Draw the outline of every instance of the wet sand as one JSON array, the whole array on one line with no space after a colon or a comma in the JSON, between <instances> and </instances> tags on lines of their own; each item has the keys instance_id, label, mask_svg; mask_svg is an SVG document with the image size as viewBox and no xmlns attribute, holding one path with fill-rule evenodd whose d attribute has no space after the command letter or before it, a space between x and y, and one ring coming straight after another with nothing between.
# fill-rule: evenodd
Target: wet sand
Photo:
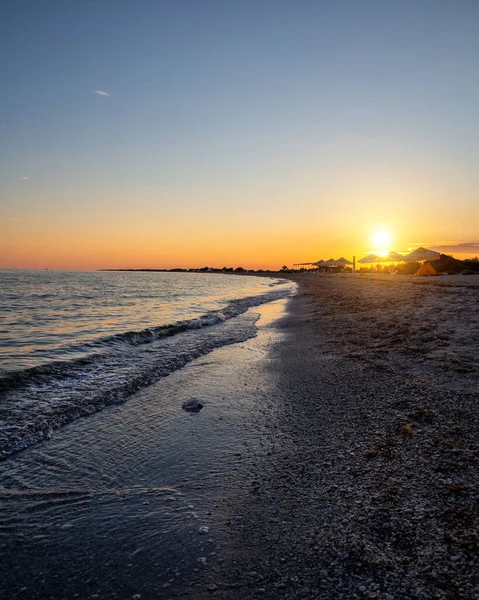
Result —
<instances>
[{"instance_id":1,"label":"wet sand","mask_svg":"<svg viewBox=\"0 0 479 600\"><path fill-rule=\"evenodd\" d=\"M16 498L2 530L8 534L2 562L8 576L6 589L10 598L223 598L381 598L386 599L477 598L477 422L479 334L478 282L475 277L420 279L305 275L293 278L301 285L298 295L289 302L289 313L278 321L271 318L255 339L213 352L144 391L126 404L67 427L52 440L15 458L10 490L27 492L24 511ZM208 399L200 415L184 415L176 409L186 394ZM84 495L69 497L52 493L47 503L32 492L57 492L65 485L72 493L76 484ZM71 464L72 440L76 440L74 478Z\"/></svg>"}]
</instances>

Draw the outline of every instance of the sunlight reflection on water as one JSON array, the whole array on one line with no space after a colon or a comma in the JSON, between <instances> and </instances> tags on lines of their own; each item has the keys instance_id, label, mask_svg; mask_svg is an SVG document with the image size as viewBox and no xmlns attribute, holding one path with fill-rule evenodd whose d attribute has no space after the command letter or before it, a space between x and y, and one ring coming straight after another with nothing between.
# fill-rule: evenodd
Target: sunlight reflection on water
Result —
<instances>
[{"instance_id":1,"label":"sunlight reflection on water","mask_svg":"<svg viewBox=\"0 0 479 600\"><path fill-rule=\"evenodd\" d=\"M233 299L263 293L270 289L272 279L254 277L201 273L175 273L15 271L0 271L0 282L2 293L0 300L0 369L16 369L29 367L82 354L81 346L112 335L170 324L182 320L194 318L223 307Z\"/></svg>"}]
</instances>

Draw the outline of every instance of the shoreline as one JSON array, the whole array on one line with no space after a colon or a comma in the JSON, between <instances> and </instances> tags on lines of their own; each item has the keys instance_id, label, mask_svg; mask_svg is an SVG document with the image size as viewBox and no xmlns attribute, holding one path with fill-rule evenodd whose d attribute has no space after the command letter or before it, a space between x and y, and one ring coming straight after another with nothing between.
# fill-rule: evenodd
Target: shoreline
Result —
<instances>
[{"instance_id":1,"label":"shoreline","mask_svg":"<svg viewBox=\"0 0 479 600\"><path fill-rule=\"evenodd\" d=\"M192 290L188 292L187 276L180 275L159 278L154 294L151 287L142 301L142 283L137 278L126 288L125 297L115 291L110 306L104 306L93 277L83 289L80 281L72 280L78 288L91 292L85 309L74 308L76 300L65 292L65 281L56 282L62 290L52 315L47 312L52 309L36 310L37 299L32 296L11 320L0 341L3 346L0 371L0 444L0 462L21 451L51 437L54 431L75 420L102 410L104 406L123 403L140 389L167 375L198 357L207 354L217 347L255 336L255 322L246 323L241 318L249 309L292 294L296 285L283 279L219 281L209 277L199 285L200 276L193 274ZM27 332L22 324L30 318L37 324ZM113 277L112 289L123 289L121 280ZM49 275L48 293L55 284ZM158 285L165 288L164 295Z\"/></svg>"},{"instance_id":2,"label":"shoreline","mask_svg":"<svg viewBox=\"0 0 479 600\"><path fill-rule=\"evenodd\" d=\"M279 326L289 337L273 349L270 369L276 378L275 411L268 426L274 452L257 464L240 495L229 499L233 512L243 515L239 528L220 521L215 525L222 534L223 557L210 568L188 598L202 598L209 594L221 599L265 598L396 599L475 599L479 591L477 576L477 481L478 321L471 309L477 305L477 287L453 285L444 289L421 281L375 280L363 278L295 276L290 278L301 285L297 296L290 301L291 313ZM450 313L451 302L456 316L448 339L437 320ZM432 332L443 338L447 352L439 357L434 354ZM473 357L463 357L464 348L453 332L460 323L459 333ZM401 333L405 311L409 309L409 329ZM423 313L435 309L428 319Z\"/></svg>"}]
</instances>

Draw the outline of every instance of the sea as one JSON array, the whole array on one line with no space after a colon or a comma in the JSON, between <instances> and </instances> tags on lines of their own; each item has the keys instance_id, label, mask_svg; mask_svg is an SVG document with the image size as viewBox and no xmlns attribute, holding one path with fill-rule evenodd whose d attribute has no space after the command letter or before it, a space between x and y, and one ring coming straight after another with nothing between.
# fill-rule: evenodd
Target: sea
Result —
<instances>
[{"instance_id":1,"label":"sea","mask_svg":"<svg viewBox=\"0 0 479 600\"><path fill-rule=\"evenodd\" d=\"M53 432L77 419L97 412L112 404L122 403L143 388L183 367L192 360L224 346L244 341L256 335L259 314L253 308L289 297L294 294L297 285L284 279L243 275L208 273L5 270L0 272L0 458L4 459L17 452L51 437Z\"/></svg>"},{"instance_id":2,"label":"sea","mask_svg":"<svg viewBox=\"0 0 479 600\"><path fill-rule=\"evenodd\" d=\"M207 273L6 271L0 273L1 294L0 355L0 434L2 457L0 464L0 556L3 595L12 600L57 600L61 598L95 598L99 600L146 598L198 597L193 592L240 534L252 497L252 473L264 469L267 474L279 449L291 441L275 435L277 420L281 418L282 370L279 350L288 340L294 315L289 309L297 285L275 277L258 277ZM204 407L196 413L182 409L183 402L196 398Z\"/></svg>"}]
</instances>

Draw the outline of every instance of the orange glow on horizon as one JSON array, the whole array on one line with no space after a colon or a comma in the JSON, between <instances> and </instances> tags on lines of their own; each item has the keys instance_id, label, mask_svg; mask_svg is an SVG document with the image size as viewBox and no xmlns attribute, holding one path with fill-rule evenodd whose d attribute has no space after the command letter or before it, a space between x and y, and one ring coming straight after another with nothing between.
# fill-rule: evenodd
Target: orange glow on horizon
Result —
<instances>
[{"instance_id":1,"label":"orange glow on horizon","mask_svg":"<svg viewBox=\"0 0 479 600\"><path fill-rule=\"evenodd\" d=\"M417 217L417 206L410 212L405 206L392 218L377 204L377 220L372 221L371 210L337 211L317 204L317 195L312 193L302 198L299 211L293 197L282 198L282 209L257 211L234 209L227 213L196 210L194 214L155 211L155 204L144 214L134 214L132 206L125 201L116 208L111 205L95 214L91 205L84 210L80 198L73 212L47 213L39 209L34 212L17 213L14 218L0 218L0 268L68 269L77 270L85 269L120 268L131 269L225 267L275 270L287 265L344 257L358 259L371 252L386 254L386 248L404 252L413 247L414 240L461 239L461 235L446 235L447 214L442 214L439 209L426 220ZM462 257L474 256L478 253L473 250ZM474 233L459 232L472 238ZM360 198L357 192L354 199L359 203ZM394 229L394 246L390 243Z\"/></svg>"}]
</instances>

